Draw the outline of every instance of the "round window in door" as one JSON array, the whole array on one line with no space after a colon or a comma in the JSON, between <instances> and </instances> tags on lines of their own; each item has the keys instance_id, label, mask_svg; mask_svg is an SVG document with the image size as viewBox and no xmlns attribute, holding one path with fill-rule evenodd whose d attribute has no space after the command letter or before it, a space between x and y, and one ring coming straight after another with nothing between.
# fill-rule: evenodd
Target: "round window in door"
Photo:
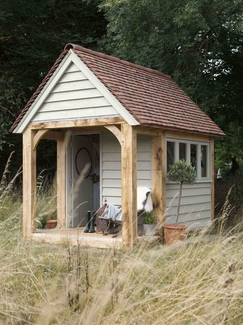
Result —
<instances>
[{"instance_id":1,"label":"round window in door","mask_svg":"<svg viewBox=\"0 0 243 325\"><path fill-rule=\"evenodd\" d=\"M91 156L89 152L86 148L82 147L77 152L75 158L75 164L76 170L79 176L83 171L84 173L84 177L87 178L90 176L92 169L92 161Z\"/></svg>"}]
</instances>

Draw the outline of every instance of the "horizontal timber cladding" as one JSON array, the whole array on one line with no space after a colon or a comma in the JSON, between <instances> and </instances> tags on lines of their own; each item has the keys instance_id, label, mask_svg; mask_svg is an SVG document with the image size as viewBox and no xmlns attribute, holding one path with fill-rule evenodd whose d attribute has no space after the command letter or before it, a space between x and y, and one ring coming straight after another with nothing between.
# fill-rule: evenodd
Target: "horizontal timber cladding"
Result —
<instances>
[{"instance_id":1,"label":"horizontal timber cladding","mask_svg":"<svg viewBox=\"0 0 243 325\"><path fill-rule=\"evenodd\" d=\"M120 115L118 113L109 102L78 68L72 63L60 79L34 117L32 122L53 121L57 121L71 119L85 119L95 117L115 117Z\"/></svg>"},{"instance_id":2,"label":"horizontal timber cladding","mask_svg":"<svg viewBox=\"0 0 243 325\"><path fill-rule=\"evenodd\" d=\"M116 138L112 133L104 131L101 135L101 159L100 164L101 172L100 170L101 180L101 203L104 203L106 198L108 204L121 205L121 148L120 144ZM143 135L137 135L137 182L138 186L145 186L151 188L151 137Z\"/></svg>"},{"instance_id":3,"label":"horizontal timber cladding","mask_svg":"<svg viewBox=\"0 0 243 325\"><path fill-rule=\"evenodd\" d=\"M188 185L184 184L182 190L182 195L180 209L179 219L179 223L184 224L190 229L194 229L199 228L203 226L211 225L211 182L199 182L192 185ZM175 223L176 219L177 206L178 200L178 196L179 184L168 183L166 186L166 223Z\"/></svg>"},{"instance_id":4,"label":"horizontal timber cladding","mask_svg":"<svg viewBox=\"0 0 243 325\"><path fill-rule=\"evenodd\" d=\"M137 134L137 186L144 186L150 188L151 188L152 184L152 164L151 160L152 140L150 136Z\"/></svg>"}]
</instances>

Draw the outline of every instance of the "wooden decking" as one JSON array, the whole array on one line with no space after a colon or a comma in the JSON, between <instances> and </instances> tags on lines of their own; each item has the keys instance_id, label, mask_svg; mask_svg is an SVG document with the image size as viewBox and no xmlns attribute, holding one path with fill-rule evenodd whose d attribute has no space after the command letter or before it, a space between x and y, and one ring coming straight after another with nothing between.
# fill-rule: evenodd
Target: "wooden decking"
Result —
<instances>
[{"instance_id":1,"label":"wooden decking","mask_svg":"<svg viewBox=\"0 0 243 325\"><path fill-rule=\"evenodd\" d=\"M123 246L121 234L118 234L115 238L114 234L104 235L101 233L84 233L84 228L80 228L62 229L56 228L54 229L37 229L35 233L33 233L30 239L35 241L53 243L57 244L64 243L68 243L72 245L77 245L100 248L120 248ZM138 244L145 244L154 242L158 241L159 237L157 236L150 237L148 236L138 236Z\"/></svg>"},{"instance_id":2,"label":"wooden decking","mask_svg":"<svg viewBox=\"0 0 243 325\"><path fill-rule=\"evenodd\" d=\"M109 234L105 236L101 233L84 233L84 229L82 226L81 228L59 229L58 228L52 229L37 229L36 233L33 233L31 238L32 240L48 242L53 243L69 243L72 245L77 245L93 247L102 248L110 248L115 247L119 248L122 244L122 240L121 235L116 236L118 237L113 238L114 235Z\"/></svg>"}]
</instances>

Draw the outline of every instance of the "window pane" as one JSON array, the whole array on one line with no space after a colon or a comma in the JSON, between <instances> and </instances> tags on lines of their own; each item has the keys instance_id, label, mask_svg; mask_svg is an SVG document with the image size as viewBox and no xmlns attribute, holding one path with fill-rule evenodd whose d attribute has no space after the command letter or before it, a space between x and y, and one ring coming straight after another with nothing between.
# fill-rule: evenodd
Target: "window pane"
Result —
<instances>
[{"instance_id":1,"label":"window pane","mask_svg":"<svg viewBox=\"0 0 243 325\"><path fill-rule=\"evenodd\" d=\"M203 145L201 147L201 177L207 177L207 146Z\"/></svg>"},{"instance_id":2,"label":"window pane","mask_svg":"<svg viewBox=\"0 0 243 325\"><path fill-rule=\"evenodd\" d=\"M196 159L197 157L197 145L193 144L190 145L191 162L191 166L194 167L195 167L195 170L197 176L197 169L196 171L197 163Z\"/></svg>"},{"instance_id":3,"label":"window pane","mask_svg":"<svg viewBox=\"0 0 243 325\"><path fill-rule=\"evenodd\" d=\"M183 159L186 161L186 143L179 143L179 158L180 160Z\"/></svg>"},{"instance_id":4,"label":"window pane","mask_svg":"<svg viewBox=\"0 0 243 325\"><path fill-rule=\"evenodd\" d=\"M173 142L169 142L168 140L167 145L167 171L169 171L170 167L175 161L175 143Z\"/></svg>"}]
</instances>

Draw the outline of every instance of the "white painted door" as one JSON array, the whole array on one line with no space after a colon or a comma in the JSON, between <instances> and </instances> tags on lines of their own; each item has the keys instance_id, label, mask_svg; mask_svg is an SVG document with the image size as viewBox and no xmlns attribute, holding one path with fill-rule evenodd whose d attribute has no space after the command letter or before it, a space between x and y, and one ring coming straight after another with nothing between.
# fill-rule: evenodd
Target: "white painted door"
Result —
<instances>
[{"instance_id":1,"label":"white painted door","mask_svg":"<svg viewBox=\"0 0 243 325\"><path fill-rule=\"evenodd\" d=\"M93 206L93 184L91 175L93 171L92 144L92 137L88 135L72 135L70 138L70 144L67 151L67 198L67 228L74 227L83 226L86 224L85 219L87 210L92 210Z\"/></svg>"}]
</instances>

